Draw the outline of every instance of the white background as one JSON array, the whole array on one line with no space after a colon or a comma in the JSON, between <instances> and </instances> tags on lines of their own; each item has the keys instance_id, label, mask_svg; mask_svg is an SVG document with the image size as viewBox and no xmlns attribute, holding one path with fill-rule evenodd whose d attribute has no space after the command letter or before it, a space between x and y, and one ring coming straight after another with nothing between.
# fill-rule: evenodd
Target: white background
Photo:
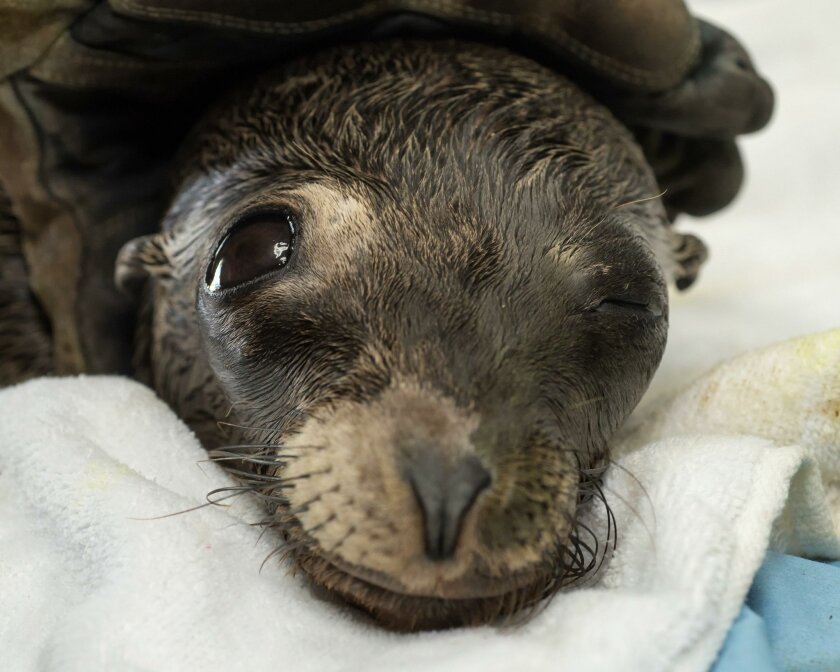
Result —
<instances>
[{"instance_id":1,"label":"white background","mask_svg":"<svg viewBox=\"0 0 840 672\"><path fill-rule=\"evenodd\" d=\"M700 219L680 218L677 227L696 234L710 247L710 257L697 283L687 293L672 292L670 342L649 396L675 390L715 363L752 348L802 334L840 327L840 40L840 1L830 0L688 0L692 13L719 24L741 39L777 94L776 112L768 128L741 141L747 172L746 183L736 203L712 217Z\"/></svg>"}]
</instances>

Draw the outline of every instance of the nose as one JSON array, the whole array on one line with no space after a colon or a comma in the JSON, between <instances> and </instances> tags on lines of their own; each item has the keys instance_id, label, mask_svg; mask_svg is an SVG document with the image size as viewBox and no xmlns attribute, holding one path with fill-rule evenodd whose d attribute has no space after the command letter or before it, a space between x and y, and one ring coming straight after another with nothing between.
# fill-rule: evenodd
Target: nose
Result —
<instances>
[{"instance_id":1,"label":"nose","mask_svg":"<svg viewBox=\"0 0 840 672\"><path fill-rule=\"evenodd\" d=\"M453 557L461 531L463 521L480 493L491 484L491 476L476 456L468 456L453 463L445 459L432 449L423 451L412 458L407 466L405 474L423 513L425 552L429 559L438 561Z\"/></svg>"}]
</instances>

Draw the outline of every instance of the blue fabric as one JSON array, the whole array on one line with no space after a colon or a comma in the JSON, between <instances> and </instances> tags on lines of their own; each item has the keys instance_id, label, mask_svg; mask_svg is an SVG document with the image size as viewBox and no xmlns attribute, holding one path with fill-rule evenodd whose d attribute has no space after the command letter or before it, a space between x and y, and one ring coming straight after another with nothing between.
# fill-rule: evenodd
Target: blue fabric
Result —
<instances>
[{"instance_id":1,"label":"blue fabric","mask_svg":"<svg viewBox=\"0 0 840 672\"><path fill-rule=\"evenodd\" d=\"M756 576L742 610L729 633L712 672L840 672L840 562L822 563L782 554L769 552Z\"/></svg>"},{"instance_id":2,"label":"blue fabric","mask_svg":"<svg viewBox=\"0 0 840 672\"><path fill-rule=\"evenodd\" d=\"M781 672L781 669L774 660L764 620L745 604L727 636L717 661L712 668L714 672L726 672L745 671L754 672Z\"/></svg>"}]
</instances>

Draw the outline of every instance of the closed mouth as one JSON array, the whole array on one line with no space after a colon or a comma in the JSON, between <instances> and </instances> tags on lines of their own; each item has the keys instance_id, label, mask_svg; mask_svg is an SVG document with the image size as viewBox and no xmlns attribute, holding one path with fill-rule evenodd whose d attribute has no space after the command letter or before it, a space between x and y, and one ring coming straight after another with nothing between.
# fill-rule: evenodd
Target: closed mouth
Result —
<instances>
[{"instance_id":1,"label":"closed mouth","mask_svg":"<svg viewBox=\"0 0 840 672\"><path fill-rule=\"evenodd\" d=\"M453 582L442 584L436 594L423 594L410 591L396 579L381 573L354 566L335 558L328 558L310 549L296 554L296 562L315 583L341 596L345 601L366 611L385 627L399 631L411 631L482 625L511 617L512 615L536 604L551 591L552 582L548 576L536 572L522 573L502 579L479 578L465 585Z\"/></svg>"}]
</instances>

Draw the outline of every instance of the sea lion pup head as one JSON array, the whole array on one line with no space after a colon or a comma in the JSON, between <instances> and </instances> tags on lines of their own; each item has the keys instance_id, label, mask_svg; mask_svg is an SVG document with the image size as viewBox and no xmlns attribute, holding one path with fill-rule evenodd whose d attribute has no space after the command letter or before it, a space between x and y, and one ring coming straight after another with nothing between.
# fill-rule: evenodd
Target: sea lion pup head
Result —
<instances>
[{"instance_id":1,"label":"sea lion pup head","mask_svg":"<svg viewBox=\"0 0 840 672\"><path fill-rule=\"evenodd\" d=\"M216 109L189 142L177 193L160 234L127 245L117 275L126 280L140 269L153 275L150 356L153 384L210 446L229 443L242 479L258 485L300 566L317 582L361 606L391 628L416 629L488 622L552 593L589 567L594 545L578 527L578 516L607 460L606 441L638 402L663 354L667 324L666 275L679 271L655 180L629 133L609 113L557 74L505 51L460 43L391 42L329 50L269 74ZM220 437L215 421L226 418L242 427Z\"/></svg>"}]
</instances>

